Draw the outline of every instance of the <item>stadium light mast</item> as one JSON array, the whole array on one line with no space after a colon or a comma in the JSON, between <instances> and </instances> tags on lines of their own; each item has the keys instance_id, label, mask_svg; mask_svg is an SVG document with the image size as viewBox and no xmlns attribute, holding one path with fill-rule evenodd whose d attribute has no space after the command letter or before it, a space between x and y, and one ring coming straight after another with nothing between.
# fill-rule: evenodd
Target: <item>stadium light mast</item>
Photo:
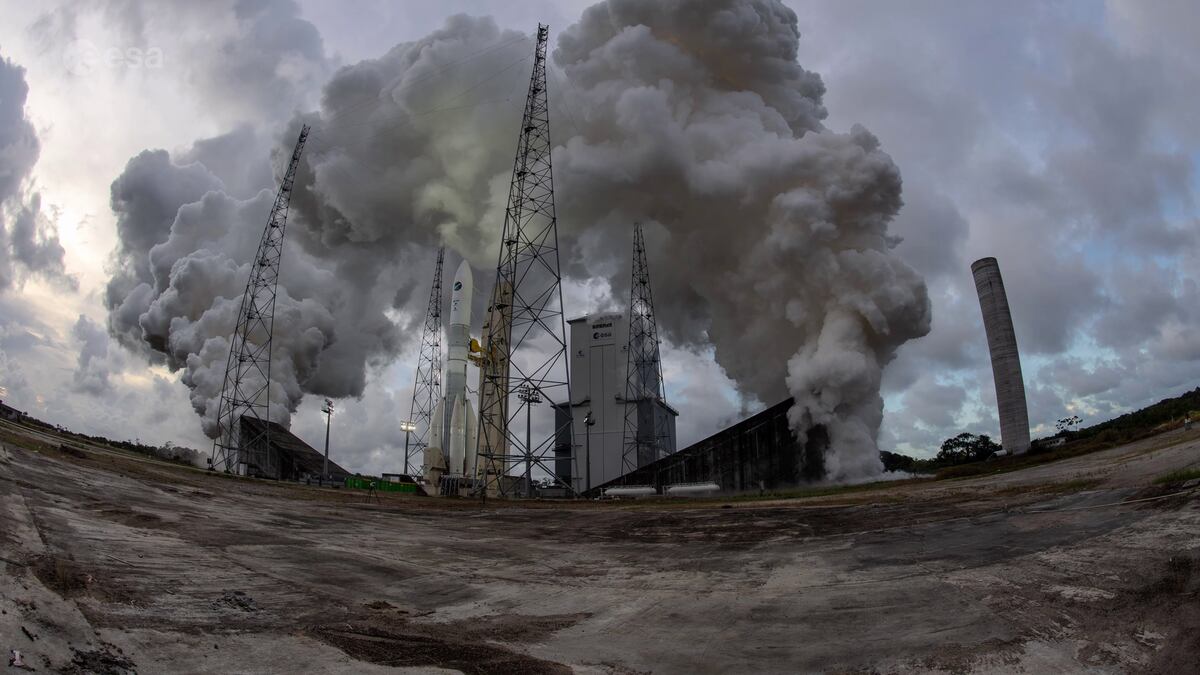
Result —
<instances>
[{"instance_id":1,"label":"stadium light mast","mask_svg":"<svg viewBox=\"0 0 1200 675\"><path fill-rule=\"evenodd\" d=\"M323 479L329 479L329 443L330 435L331 417L334 411L334 405L331 399L326 398L321 412L327 416L327 426L325 440Z\"/></svg>"},{"instance_id":2,"label":"stadium light mast","mask_svg":"<svg viewBox=\"0 0 1200 675\"><path fill-rule=\"evenodd\" d=\"M410 432L417 430L417 425L412 421L406 420L401 422L400 427L405 433L405 474L410 476L409 447L409 442Z\"/></svg>"}]
</instances>

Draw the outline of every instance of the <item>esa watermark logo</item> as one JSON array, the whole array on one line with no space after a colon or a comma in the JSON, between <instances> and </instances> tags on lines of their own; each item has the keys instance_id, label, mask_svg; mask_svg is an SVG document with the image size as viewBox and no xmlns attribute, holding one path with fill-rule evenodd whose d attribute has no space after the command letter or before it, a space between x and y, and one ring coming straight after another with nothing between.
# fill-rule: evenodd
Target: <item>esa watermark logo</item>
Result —
<instances>
[{"instance_id":1,"label":"esa watermark logo","mask_svg":"<svg viewBox=\"0 0 1200 675\"><path fill-rule=\"evenodd\" d=\"M123 47L98 45L88 40L76 40L69 43L63 53L63 63L69 74L87 76L101 69L124 69L128 70L143 69L162 69L164 64L164 51L157 47L141 47L135 46Z\"/></svg>"}]
</instances>

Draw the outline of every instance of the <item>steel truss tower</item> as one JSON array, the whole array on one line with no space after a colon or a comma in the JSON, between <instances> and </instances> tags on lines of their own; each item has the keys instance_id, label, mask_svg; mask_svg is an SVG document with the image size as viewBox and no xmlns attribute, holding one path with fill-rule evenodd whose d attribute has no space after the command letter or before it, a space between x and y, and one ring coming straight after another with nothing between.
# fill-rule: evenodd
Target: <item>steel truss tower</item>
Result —
<instances>
[{"instance_id":1,"label":"steel truss tower","mask_svg":"<svg viewBox=\"0 0 1200 675\"><path fill-rule=\"evenodd\" d=\"M644 238L641 225L637 223L634 229L634 238L630 300L628 312L628 328L627 367L622 464L622 473L626 475L664 455L668 443L666 430L660 423L660 416L655 402L665 402L659 345Z\"/></svg>"},{"instance_id":2,"label":"steel truss tower","mask_svg":"<svg viewBox=\"0 0 1200 675\"><path fill-rule=\"evenodd\" d=\"M415 440L405 458L405 467L413 455L420 457L424 448L428 446L428 440L431 433L441 434L441 429L434 431L430 427L434 410L442 397L442 284L444 253L444 246L438 252L422 337L409 420L416 427Z\"/></svg>"},{"instance_id":3,"label":"steel truss tower","mask_svg":"<svg viewBox=\"0 0 1200 675\"><path fill-rule=\"evenodd\" d=\"M569 378L552 174L548 100L546 89L546 54L549 27L539 24L532 71L516 152L492 298L481 365L480 410L476 474L480 496L522 494L528 489L523 476L544 473L572 492L578 491L556 469L575 475L569 392ZM509 470L520 467L520 476L510 475Z\"/></svg>"},{"instance_id":4,"label":"steel truss tower","mask_svg":"<svg viewBox=\"0 0 1200 675\"><path fill-rule=\"evenodd\" d=\"M218 413L218 435L214 440L211 466L230 472L240 471L240 464L249 472L276 477L279 469L275 456L269 450L270 426L270 394L273 324L283 243L295 175L310 129L309 125L303 125L262 235L243 296L228 358ZM264 423L253 425L252 437L242 438L240 421L246 414Z\"/></svg>"}]
</instances>

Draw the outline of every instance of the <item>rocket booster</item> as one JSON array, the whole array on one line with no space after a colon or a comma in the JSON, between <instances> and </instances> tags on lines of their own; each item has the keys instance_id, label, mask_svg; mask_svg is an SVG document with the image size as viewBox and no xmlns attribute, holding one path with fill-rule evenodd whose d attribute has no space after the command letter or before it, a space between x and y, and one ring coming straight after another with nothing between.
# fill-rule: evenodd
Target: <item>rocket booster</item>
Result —
<instances>
[{"instance_id":1,"label":"rocket booster","mask_svg":"<svg viewBox=\"0 0 1200 675\"><path fill-rule=\"evenodd\" d=\"M457 269L452 287L451 306L448 327L448 356L445 394L451 407L456 396L465 396L466 392L467 371L473 291L473 276L469 264L464 260ZM452 407L447 412L452 414Z\"/></svg>"},{"instance_id":2,"label":"rocket booster","mask_svg":"<svg viewBox=\"0 0 1200 675\"><path fill-rule=\"evenodd\" d=\"M469 264L464 259L457 269L452 286L451 305L447 332L448 352L443 401L438 404L434 417L441 423L434 425L434 438L446 452L448 474L454 476L468 475L474 471L474 443L476 435L476 419L466 388L473 292L473 276ZM448 422L448 429L441 426Z\"/></svg>"}]
</instances>

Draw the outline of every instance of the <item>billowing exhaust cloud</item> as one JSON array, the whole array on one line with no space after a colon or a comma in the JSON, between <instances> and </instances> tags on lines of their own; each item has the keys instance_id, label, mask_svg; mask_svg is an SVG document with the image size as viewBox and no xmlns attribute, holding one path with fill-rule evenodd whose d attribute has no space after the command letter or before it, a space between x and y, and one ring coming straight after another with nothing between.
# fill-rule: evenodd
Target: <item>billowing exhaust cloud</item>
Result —
<instances>
[{"instance_id":1,"label":"billowing exhaust cloud","mask_svg":"<svg viewBox=\"0 0 1200 675\"><path fill-rule=\"evenodd\" d=\"M882 415L880 373L902 343L929 331L930 310L923 280L893 254L888 225L902 203L900 172L865 128L837 134L825 128L822 80L796 64L797 20L790 8L771 0L662 1L612 0L592 7L560 36L549 83L564 272L577 279L608 276L616 294L627 288L629 237L635 219L647 225L660 326L674 345L714 344L719 363L744 391L767 403L794 395L792 422L799 435L818 423L828 427L834 450L827 464L833 479L858 478L881 471L875 440ZM319 111L298 115L274 141L277 167L303 121L315 127L296 185L281 291L276 353L284 362L278 385L288 410L306 393L340 396L361 394L368 366L394 358L403 342L392 319L420 320L432 247L444 242L481 269L493 267L532 48L528 34L501 30L492 19L457 16L426 38L397 46L381 57L340 68L324 88ZM270 188L247 198L202 150L256 145L210 141L184 158L151 151L134 158L113 187L113 205L119 216L121 267L109 285L110 329L128 346L181 369L210 433L237 303L271 197ZM261 165L261 157L226 165L243 167Z\"/></svg>"},{"instance_id":2,"label":"billowing exhaust cloud","mask_svg":"<svg viewBox=\"0 0 1200 675\"><path fill-rule=\"evenodd\" d=\"M133 158L111 189L122 244L115 257L119 266L108 286L109 330L124 345L184 373L183 380L190 388L193 406L202 417L205 433L214 436L218 401L232 333L254 253L275 193L267 188L242 201L226 193L222 181L199 162L183 164L174 161L163 151L145 152ZM359 395L365 385L368 365L399 350L398 327L382 313L388 308L400 276L395 269L378 271L377 283L361 288L337 275L337 259L317 260L293 243L287 243L275 319L272 400L272 418L285 421L307 391L336 397Z\"/></svg>"},{"instance_id":3,"label":"billowing exhaust cloud","mask_svg":"<svg viewBox=\"0 0 1200 675\"><path fill-rule=\"evenodd\" d=\"M903 342L929 332L930 307L923 280L891 252L897 240L888 236L888 224L901 206L900 172L869 132L856 125L845 135L825 130L822 80L794 63L799 37L795 13L777 1L757 0L703 2L612 0L592 7L561 38L554 58L566 75L570 110L580 133L567 141L556 166L564 197L561 221L571 227L611 227L623 234L632 220L650 221L660 228L654 266L659 320L673 343L711 340L719 363L741 388L768 403L794 395L791 420L798 435L821 423L829 429L833 452L826 460L831 479L855 478L881 472L875 437L882 419L881 371ZM592 250L580 253L579 260L609 257ZM623 254L626 236L608 238Z\"/></svg>"}]
</instances>

